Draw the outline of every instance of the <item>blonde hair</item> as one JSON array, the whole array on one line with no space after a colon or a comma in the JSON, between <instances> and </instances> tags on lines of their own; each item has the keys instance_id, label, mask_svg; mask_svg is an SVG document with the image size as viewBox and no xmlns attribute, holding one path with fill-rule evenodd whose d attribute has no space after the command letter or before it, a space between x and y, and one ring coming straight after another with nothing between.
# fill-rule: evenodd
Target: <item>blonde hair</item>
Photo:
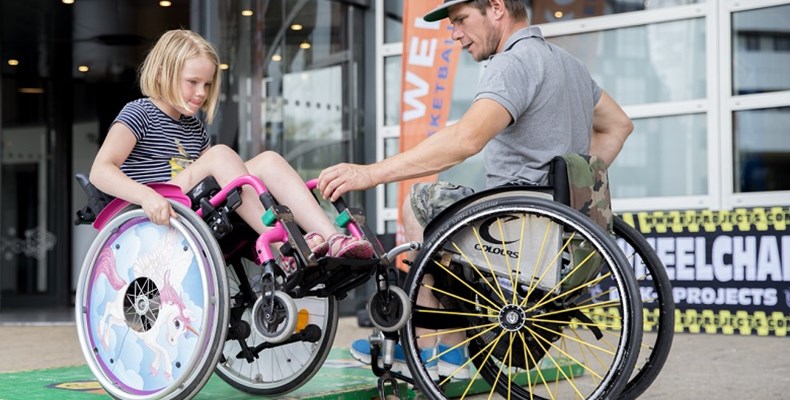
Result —
<instances>
[{"instance_id":1,"label":"blonde hair","mask_svg":"<svg viewBox=\"0 0 790 400\"><path fill-rule=\"evenodd\" d=\"M207 57L215 66L215 70L212 84L209 89L205 103L201 109L206 113L207 122L212 123L219 98L220 80L219 58L216 51L212 45L200 35L188 30L177 29L164 33L150 51L140 68L140 87L143 94L154 99L160 99L168 103L184 108L188 108L186 103L180 94L180 83L184 66L187 61L202 56Z\"/></svg>"}]
</instances>

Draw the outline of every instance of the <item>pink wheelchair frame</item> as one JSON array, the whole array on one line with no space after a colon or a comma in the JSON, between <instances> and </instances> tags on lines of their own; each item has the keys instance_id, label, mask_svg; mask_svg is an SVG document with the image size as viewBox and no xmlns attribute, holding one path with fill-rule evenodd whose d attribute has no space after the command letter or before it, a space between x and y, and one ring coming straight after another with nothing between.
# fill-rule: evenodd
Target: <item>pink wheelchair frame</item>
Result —
<instances>
[{"instance_id":1,"label":"pink wheelchair frame","mask_svg":"<svg viewBox=\"0 0 790 400\"><path fill-rule=\"evenodd\" d=\"M89 367L107 392L117 398L190 398L196 394L214 371L232 386L252 394L273 396L293 391L308 381L325 361L334 339L338 315L337 300L376 275L379 289L373 309L394 309L397 315L378 314L379 327L394 333L408 317L404 291L392 284L394 253L387 254L366 224L361 210L348 208L342 199L333 203L339 214L335 221L353 236L371 241L376 256L368 260L316 257L309 248L288 207L278 204L258 178L243 175L221 189L210 176L185 195L177 186L159 183L149 185L169 200L180 217L172 219L170 226L157 226L149 222L139 207L117 198L110 201L81 175L77 177L89 196L88 206L79 211L76 223L92 223L99 233L84 261L77 289L76 314L81 345ZM267 211L261 218L270 229L259 236L233 212L241 204L240 192L244 184L254 189ZM296 270L284 269L272 245L282 243L278 253L296 258ZM149 373L128 372L132 362ZM305 182L309 190L316 189L316 180ZM281 372L270 372L269 364L279 365ZM393 301L400 302L395 308L385 304ZM143 356L129 355L139 350ZM117 372L122 365L126 372Z\"/></svg>"}]
</instances>

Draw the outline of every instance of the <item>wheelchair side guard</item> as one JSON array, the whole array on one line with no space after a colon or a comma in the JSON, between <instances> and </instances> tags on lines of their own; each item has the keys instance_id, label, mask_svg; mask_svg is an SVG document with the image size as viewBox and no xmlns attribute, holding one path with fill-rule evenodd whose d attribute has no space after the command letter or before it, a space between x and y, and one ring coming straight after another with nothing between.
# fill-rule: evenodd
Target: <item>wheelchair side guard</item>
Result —
<instances>
[{"instance_id":1,"label":"wheelchair side guard","mask_svg":"<svg viewBox=\"0 0 790 400\"><path fill-rule=\"evenodd\" d=\"M97 215L93 225L95 229L100 230L119 212L131 204L127 201L117 198L112 201ZM152 183L147 184L164 197L170 199L177 201L187 207L191 207L191 200L185 195L184 195L179 187L175 185L163 183Z\"/></svg>"}]
</instances>

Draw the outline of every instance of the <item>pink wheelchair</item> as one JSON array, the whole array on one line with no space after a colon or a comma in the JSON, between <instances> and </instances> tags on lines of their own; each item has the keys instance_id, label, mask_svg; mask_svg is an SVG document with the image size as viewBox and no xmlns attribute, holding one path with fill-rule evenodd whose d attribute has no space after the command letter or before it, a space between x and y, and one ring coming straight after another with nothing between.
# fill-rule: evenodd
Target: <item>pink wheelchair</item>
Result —
<instances>
[{"instance_id":1,"label":"pink wheelchair","mask_svg":"<svg viewBox=\"0 0 790 400\"><path fill-rule=\"evenodd\" d=\"M331 349L337 327L339 299L375 275L380 289L372 298L376 326L387 331L396 331L408 316L406 296L398 286L390 286L394 253L388 256L367 226L362 211L347 207L342 199L334 204L339 213L336 222L357 237L366 238L374 244L375 258L363 260L324 257L319 260L312 254L288 207L277 204L259 179L244 175L222 189L209 177L184 196L178 187L165 184L151 185L170 200L179 217L171 219L170 227L152 224L139 207L117 199L110 199L90 184L84 175L76 176L90 197L87 205L77 213L76 223L91 223L99 232L86 255L78 283L75 309L80 343L90 369L110 396L121 399L173 398L178 399L194 397L214 371L230 385L252 394L274 396L293 391L308 381L320 368ZM259 236L235 214L243 184L254 188L268 211L261 218L272 229ZM297 266L294 270L283 267L282 255L295 257ZM276 252L272 250L277 242L282 244ZM313 190L315 181L306 183Z\"/></svg>"}]
</instances>

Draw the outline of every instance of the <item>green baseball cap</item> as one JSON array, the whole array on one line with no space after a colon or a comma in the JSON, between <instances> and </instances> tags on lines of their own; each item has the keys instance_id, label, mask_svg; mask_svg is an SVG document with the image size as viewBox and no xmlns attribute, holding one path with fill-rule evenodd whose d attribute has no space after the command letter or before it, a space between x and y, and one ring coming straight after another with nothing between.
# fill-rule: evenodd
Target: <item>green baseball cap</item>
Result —
<instances>
[{"instance_id":1,"label":"green baseball cap","mask_svg":"<svg viewBox=\"0 0 790 400\"><path fill-rule=\"evenodd\" d=\"M430 22L437 21L448 17L448 10L451 6L467 2L472 0L445 0L443 3L431 11L423 17L425 21Z\"/></svg>"}]
</instances>

